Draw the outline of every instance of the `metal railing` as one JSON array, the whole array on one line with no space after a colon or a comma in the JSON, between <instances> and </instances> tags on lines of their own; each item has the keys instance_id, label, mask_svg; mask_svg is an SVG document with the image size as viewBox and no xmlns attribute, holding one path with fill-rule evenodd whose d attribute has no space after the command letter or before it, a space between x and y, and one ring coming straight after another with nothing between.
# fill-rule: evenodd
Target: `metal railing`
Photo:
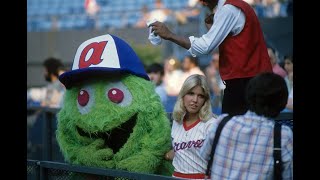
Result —
<instances>
[{"instance_id":1,"label":"metal railing","mask_svg":"<svg viewBox=\"0 0 320 180\"><path fill-rule=\"evenodd\" d=\"M72 179L77 180L120 180L176 180L180 178L174 178L172 177L153 174L149 174L132 172L121 170L102 168L89 167L83 166L73 165L65 163L48 161L27 160L27 180L46 180L51 179L68 180Z\"/></svg>"}]
</instances>

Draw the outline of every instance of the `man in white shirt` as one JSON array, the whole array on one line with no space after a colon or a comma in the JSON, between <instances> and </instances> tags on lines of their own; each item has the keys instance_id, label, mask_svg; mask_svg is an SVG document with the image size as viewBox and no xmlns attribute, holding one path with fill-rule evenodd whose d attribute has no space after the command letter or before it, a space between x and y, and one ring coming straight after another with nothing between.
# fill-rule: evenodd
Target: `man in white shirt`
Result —
<instances>
[{"instance_id":1,"label":"man in white shirt","mask_svg":"<svg viewBox=\"0 0 320 180\"><path fill-rule=\"evenodd\" d=\"M240 0L199 0L203 5L208 7L212 12L216 8L215 14L212 14L206 18L206 24L209 29L208 32L199 37L189 36L191 37L182 37L170 31L164 23L156 22L151 24L152 30L162 38L173 42L188 50L192 56L197 56L211 53L215 49L219 47L220 60L219 65L219 73L226 86L222 104L222 113L228 113L232 115L244 114L248 108L245 99L245 89L249 80L256 75L262 72L272 72L272 69L268 54L266 45L260 25L259 21L254 11L250 5L244 1Z\"/></svg>"}]
</instances>

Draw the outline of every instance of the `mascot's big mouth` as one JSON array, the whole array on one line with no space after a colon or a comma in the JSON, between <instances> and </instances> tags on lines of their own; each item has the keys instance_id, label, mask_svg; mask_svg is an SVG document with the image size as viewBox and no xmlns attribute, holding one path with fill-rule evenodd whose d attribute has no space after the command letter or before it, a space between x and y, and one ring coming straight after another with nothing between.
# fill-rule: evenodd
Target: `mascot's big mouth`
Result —
<instances>
[{"instance_id":1,"label":"mascot's big mouth","mask_svg":"<svg viewBox=\"0 0 320 180\"><path fill-rule=\"evenodd\" d=\"M89 133L77 126L78 133L82 136L83 136L94 139L101 138L105 140L105 146L112 149L114 154L116 154L119 150L127 141L130 135L131 134L136 123L137 114L133 115L129 120L117 127L108 131L104 132L93 133Z\"/></svg>"}]
</instances>

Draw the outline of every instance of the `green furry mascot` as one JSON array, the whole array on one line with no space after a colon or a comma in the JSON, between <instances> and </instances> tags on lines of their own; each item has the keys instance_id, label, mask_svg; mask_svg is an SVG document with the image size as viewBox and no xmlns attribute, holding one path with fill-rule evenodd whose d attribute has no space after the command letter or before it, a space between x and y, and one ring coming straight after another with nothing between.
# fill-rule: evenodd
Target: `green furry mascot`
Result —
<instances>
[{"instance_id":1,"label":"green furry mascot","mask_svg":"<svg viewBox=\"0 0 320 180\"><path fill-rule=\"evenodd\" d=\"M142 64L137 56L129 45L121 39L113 35L107 34L90 39L81 44L78 49L75 56L71 71L66 72L59 77L59 80L66 86L67 90L64 99L64 104L58 115L57 140L66 161L73 164L105 168L110 168L150 174L171 175L173 170L171 162L164 159L164 154L171 149L170 122L162 105L159 97L155 92L153 84L150 82Z\"/></svg>"}]
</instances>

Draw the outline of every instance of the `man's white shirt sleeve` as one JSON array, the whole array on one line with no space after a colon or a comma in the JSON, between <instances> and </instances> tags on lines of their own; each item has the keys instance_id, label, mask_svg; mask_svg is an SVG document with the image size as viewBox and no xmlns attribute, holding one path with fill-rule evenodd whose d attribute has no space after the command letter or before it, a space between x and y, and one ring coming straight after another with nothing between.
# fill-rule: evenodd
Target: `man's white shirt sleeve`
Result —
<instances>
[{"instance_id":1,"label":"man's white shirt sleeve","mask_svg":"<svg viewBox=\"0 0 320 180\"><path fill-rule=\"evenodd\" d=\"M190 36L189 38L191 46L188 50L191 55L195 57L199 55L209 54L210 52L218 47L229 33L236 35L240 33L244 26L245 22L245 16L243 12L238 8L230 4L226 4L217 9L214 18L214 22L212 26L207 33L199 37Z\"/></svg>"}]
</instances>

